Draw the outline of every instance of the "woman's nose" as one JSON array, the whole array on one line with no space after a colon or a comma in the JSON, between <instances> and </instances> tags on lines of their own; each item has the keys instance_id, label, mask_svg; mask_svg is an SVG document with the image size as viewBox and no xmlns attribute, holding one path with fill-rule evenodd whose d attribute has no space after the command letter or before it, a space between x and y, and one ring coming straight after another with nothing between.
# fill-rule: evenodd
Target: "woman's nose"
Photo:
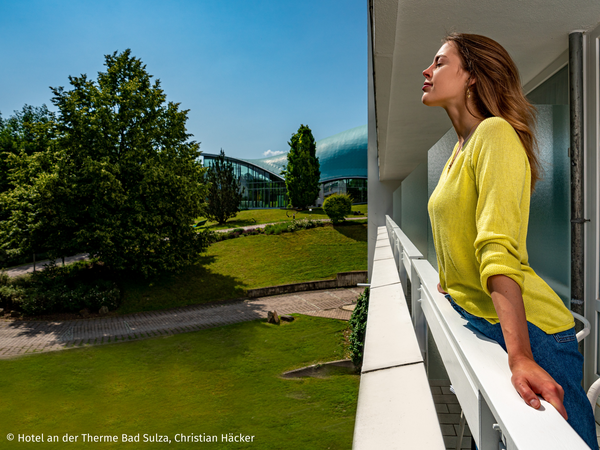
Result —
<instances>
[{"instance_id":1,"label":"woman's nose","mask_svg":"<svg viewBox=\"0 0 600 450\"><path fill-rule=\"evenodd\" d=\"M431 68L431 66L430 66L426 68L422 73L425 78L429 78L430 77L429 72L429 71Z\"/></svg>"}]
</instances>

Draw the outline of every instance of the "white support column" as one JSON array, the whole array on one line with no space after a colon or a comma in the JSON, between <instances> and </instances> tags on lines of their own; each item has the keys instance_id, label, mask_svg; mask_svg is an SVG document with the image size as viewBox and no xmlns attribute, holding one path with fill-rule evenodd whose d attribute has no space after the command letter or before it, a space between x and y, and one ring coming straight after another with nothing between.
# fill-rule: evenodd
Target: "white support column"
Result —
<instances>
[{"instance_id":1,"label":"white support column","mask_svg":"<svg viewBox=\"0 0 600 450\"><path fill-rule=\"evenodd\" d=\"M386 215L393 216L393 193L400 185L401 181L393 181L383 182L379 180L379 169L378 150L377 127L375 107L375 89L373 77L373 64L371 18L369 16L368 25L368 34L369 38L368 47L368 91L368 202L368 267L369 279L371 278L373 265L373 260L377 238L377 228L386 224Z\"/></svg>"}]
</instances>

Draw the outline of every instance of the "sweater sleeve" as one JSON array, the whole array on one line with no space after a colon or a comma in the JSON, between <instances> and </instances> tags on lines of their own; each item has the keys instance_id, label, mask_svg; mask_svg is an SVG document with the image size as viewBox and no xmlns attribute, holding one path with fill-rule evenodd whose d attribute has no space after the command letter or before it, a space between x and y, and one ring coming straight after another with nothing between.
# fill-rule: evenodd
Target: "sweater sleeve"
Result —
<instances>
[{"instance_id":1,"label":"sweater sleeve","mask_svg":"<svg viewBox=\"0 0 600 450\"><path fill-rule=\"evenodd\" d=\"M504 275L514 280L523 292L524 277L521 267L521 256L519 250L521 239L523 212L527 213L530 191L530 175L528 159L518 136L512 127L505 120L497 119L486 125L479 138L472 156L472 162L478 195L476 207L476 221L477 235L474 243L477 260L480 266L480 280L483 290L491 296L487 284L489 276Z\"/></svg>"}]
</instances>

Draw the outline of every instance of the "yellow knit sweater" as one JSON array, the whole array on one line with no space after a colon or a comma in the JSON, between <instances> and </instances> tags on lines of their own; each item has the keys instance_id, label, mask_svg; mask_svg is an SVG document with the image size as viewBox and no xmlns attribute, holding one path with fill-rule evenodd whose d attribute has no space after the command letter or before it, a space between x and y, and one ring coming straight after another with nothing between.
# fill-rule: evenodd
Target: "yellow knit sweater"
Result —
<instances>
[{"instance_id":1,"label":"yellow knit sweater","mask_svg":"<svg viewBox=\"0 0 600 450\"><path fill-rule=\"evenodd\" d=\"M549 334L567 330L574 325L573 317L558 296L529 266L526 242L529 215L531 174L528 159L520 139L510 124L501 118L493 117L482 121L449 168L454 152L446 164L436 188L430 198L428 205L437 257L441 287L450 294L457 304L473 315L484 318L495 324L498 319L486 282L490 276L503 274L511 278L521 287L527 320Z\"/></svg>"}]
</instances>

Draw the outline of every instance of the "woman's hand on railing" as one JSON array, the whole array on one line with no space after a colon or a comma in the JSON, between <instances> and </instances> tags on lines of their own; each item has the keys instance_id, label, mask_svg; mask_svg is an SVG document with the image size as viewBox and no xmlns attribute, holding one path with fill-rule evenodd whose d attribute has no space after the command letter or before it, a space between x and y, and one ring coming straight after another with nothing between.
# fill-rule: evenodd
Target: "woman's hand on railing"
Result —
<instances>
[{"instance_id":1,"label":"woman's hand on railing","mask_svg":"<svg viewBox=\"0 0 600 450\"><path fill-rule=\"evenodd\" d=\"M500 322L508 356L509 367L512 373L511 381L516 390L526 403L537 410L541 406L540 402L536 394L540 395L549 403L567 420L567 414L563 404L564 392L561 386L541 367L534 360L531 348L525 311L520 287L515 281L504 275L495 275L488 278L488 285L494 306Z\"/></svg>"},{"instance_id":2,"label":"woman's hand on railing","mask_svg":"<svg viewBox=\"0 0 600 450\"><path fill-rule=\"evenodd\" d=\"M444 291L441 287L440 282L439 284L438 282L437 287L438 292L444 295L448 294L448 293Z\"/></svg>"},{"instance_id":3,"label":"woman's hand on railing","mask_svg":"<svg viewBox=\"0 0 600 450\"><path fill-rule=\"evenodd\" d=\"M549 403L567 420L568 416L565 408L563 404L564 394L563 388L541 367L531 359L524 357L512 362L511 366L512 376L511 380L513 385L519 394L527 404L536 409L540 408L541 404L536 394L540 395Z\"/></svg>"}]
</instances>

